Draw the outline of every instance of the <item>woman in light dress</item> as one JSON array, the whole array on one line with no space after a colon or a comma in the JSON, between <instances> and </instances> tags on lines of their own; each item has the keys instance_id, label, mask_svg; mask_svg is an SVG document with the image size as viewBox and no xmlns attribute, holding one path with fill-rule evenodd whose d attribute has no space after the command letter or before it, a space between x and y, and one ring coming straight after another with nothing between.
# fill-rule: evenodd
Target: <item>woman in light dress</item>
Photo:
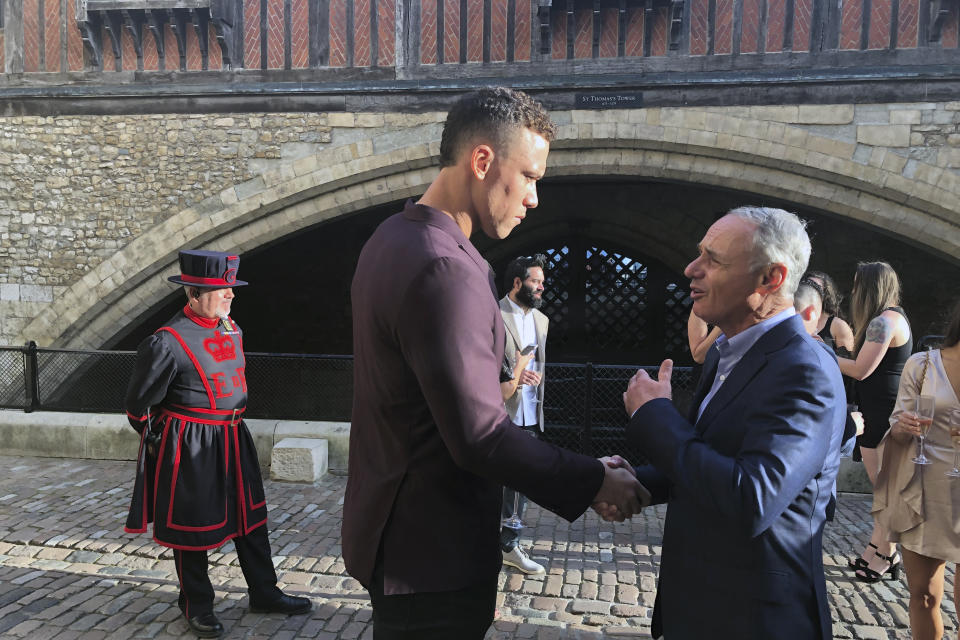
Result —
<instances>
[{"instance_id":1,"label":"woman in light dress","mask_svg":"<svg viewBox=\"0 0 960 640\"><path fill-rule=\"evenodd\" d=\"M940 640L944 630L940 607L944 592L944 573L946 562L953 562L955 574L953 596L955 611L960 611L960 589L957 578L957 565L960 561L960 478L946 475L954 466L954 446L951 440L951 424L957 431L960 427L960 404L960 303L953 310L943 345L939 350L917 353L910 357L902 372L896 404L890 419L891 427L881 444L883 448L882 464L875 489L873 511L876 520L888 533L890 540L900 544L910 595L910 621L914 640ZM921 433L920 424L914 412L916 398L921 394L935 397L935 414L922 448L931 465L917 465L912 460L917 453L916 437Z\"/></svg>"}]
</instances>

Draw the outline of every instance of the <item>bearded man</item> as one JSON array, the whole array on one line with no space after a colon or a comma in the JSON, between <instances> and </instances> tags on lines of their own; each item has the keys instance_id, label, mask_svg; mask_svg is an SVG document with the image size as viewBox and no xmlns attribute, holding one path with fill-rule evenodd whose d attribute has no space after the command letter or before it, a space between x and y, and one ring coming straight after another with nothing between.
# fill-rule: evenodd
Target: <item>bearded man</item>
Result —
<instances>
[{"instance_id":1,"label":"bearded man","mask_svg":"<svg viewBox=\"0 0 960 640\"><path fill-rule=\"evenodd\" d=\"M545 349L549 320L539 309L542 305L547 258L542 253L531 256L520 256L510 262L505 273L505 287L509 292L498 302L506 330L506 344L504 355L504 378L509 378L501 382L501 390L508 415L516 425L535 437L544 430L543 408ZM545 572L544 567L530 558L519 544L519 529L506 526L501 526L501 548L504 564L512 566L527 574L541 574ZM506 520L515 515L521 520L526 504L526 497L505 486L501 516Z\"/></svg>"}]
</instances>

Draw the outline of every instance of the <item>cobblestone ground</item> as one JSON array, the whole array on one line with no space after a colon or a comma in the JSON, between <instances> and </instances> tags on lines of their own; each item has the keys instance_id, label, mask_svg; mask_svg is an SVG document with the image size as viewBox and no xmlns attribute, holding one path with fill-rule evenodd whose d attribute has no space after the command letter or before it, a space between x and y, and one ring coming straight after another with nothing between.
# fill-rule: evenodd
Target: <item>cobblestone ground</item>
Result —
<instances>
[{"instance_id":1,"label":"cobblestone ground","mask_svg":"<svg viewBox=\"0 0 960 640\"><path fill-rule=\"evenodd\" d=\"M192 637L176 606L177 584L171 554L145 537L122 533L134 469L131 462L0 457L0 466L6 470L0 481L0 638L45 639L153 638ZM548 570L545 576L528 577L506 567L500 575L499 617L486 638L648 638L665 509L650 509L627 524L604 523L592 512L572 524L530 505L523 543ZM226 628L226 638L273 638L372 639L371 611L365 590L344 572L339 536L345 478L329 476L317 486L267 482L272 546L282 587L293 593L310 596L316 606L309 616L288 617L248 613L245 586L232 543L210 554L211 574L218 597L216 611ZM869 533L867 496L841 495L837 521L826 528L825 560L836 638L908 640L908 594L903 580L867 584L856 581L846 567L846 558L859 551ZM957 618L951 601L943 604L949 639L957 635ZM948 589L952 589L955 568L948 566Z\"/></svg>"}]
</instances>

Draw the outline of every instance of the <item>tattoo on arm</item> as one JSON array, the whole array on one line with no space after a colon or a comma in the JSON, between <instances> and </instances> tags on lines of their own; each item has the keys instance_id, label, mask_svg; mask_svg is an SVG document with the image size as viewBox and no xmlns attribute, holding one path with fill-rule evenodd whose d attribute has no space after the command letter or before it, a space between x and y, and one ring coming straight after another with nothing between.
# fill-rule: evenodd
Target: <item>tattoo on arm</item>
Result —
<instances>
[{"instance_id":1,"label":"tattoo on arm","mask_svg":"<svg viewBox=\"0 0 960 640\"><path fill-rule=\"evenodd\" d=\"M880 317L875 317L869 324L866 330L865 341L882 344L888 341L889 329L886 321Z\"/></svg>"}]
</instances>

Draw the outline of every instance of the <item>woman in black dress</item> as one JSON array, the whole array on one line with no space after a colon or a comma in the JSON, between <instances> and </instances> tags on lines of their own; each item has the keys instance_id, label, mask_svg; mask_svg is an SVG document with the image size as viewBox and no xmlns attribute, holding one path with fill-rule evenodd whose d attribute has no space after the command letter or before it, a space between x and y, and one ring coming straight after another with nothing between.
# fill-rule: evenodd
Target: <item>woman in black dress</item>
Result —
<instances>
[{"instance_id":1,"label":"woman in black dress","mask_svg":"<svg viewBox=\"0 0 960 640\"><path fill-rule=\"evenodd\" d=\"M857 444L871 483L875 483L879 464L877 446L890 426L889 419L895 405L901 372L912 351L911 331L906 317L900 306L900 286L898 276L889 264L882 262L870 262L858 264L851 299L851 310L855 333L855 359L839 358L841 372L855 380L859 407L865 423L864 433L857 438ZM861 556L850 563L859 578L865 580L875 580L885 573L897 574L900 560L893 543L888 541L886 530L875 523L871 539Z\"/></svg>"},{"instance_id":2,"label":"woman in black dress","mask_svg":"<svg viewBox=\"0 0 960 640\"><path fill-rule=\"evenodd\" d=\"M823 291L823 311L818 321L817 334L825 343L830 344L838 355L846 356L854 352L854 335L850 325L840 316L840 308L841 298L835 283L828 274L818 271L808 271L803 277L819 285Z\"/></svg>"}]
</instances>

